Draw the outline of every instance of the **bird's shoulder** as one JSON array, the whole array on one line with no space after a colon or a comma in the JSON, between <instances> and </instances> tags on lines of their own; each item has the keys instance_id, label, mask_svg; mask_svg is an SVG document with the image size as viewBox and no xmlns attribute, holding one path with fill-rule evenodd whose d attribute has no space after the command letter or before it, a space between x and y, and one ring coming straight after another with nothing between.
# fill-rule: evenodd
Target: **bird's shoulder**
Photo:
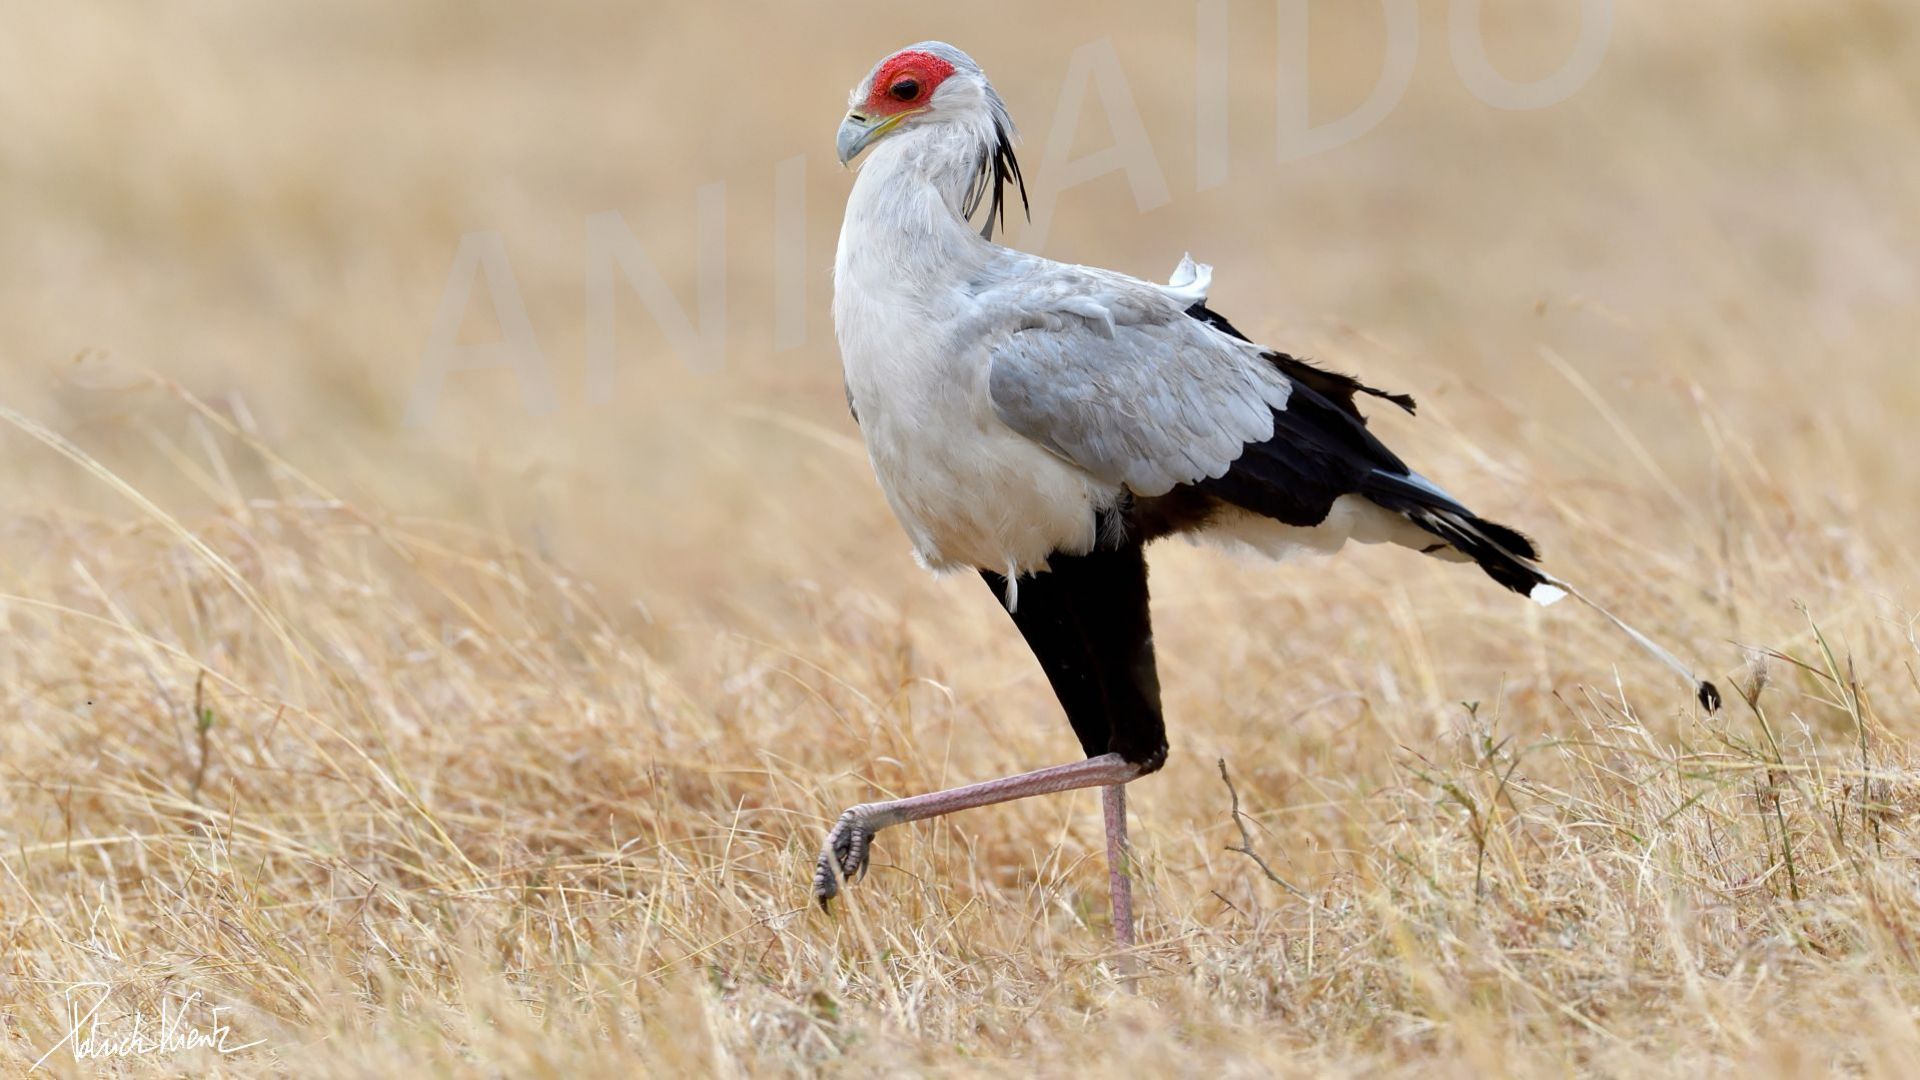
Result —
<instances>
[{"instance_id":1,"label":"bird's shoulder","mask_svg":"<svg viewBox=\"0 0 1920 1080\"><path fill-rule=\"evenodd\" d=\"M1115 272L1036 260L1013 263L979 296L995 327L988 337L988 388L994 413L1009 427L1108 482L1151 496L1204 476L1220 476L1247 443L1271 437L1274 410L1284 407L1294 383L1257 348L1186 315L1186 297L1173 286L1159 286Z\"/></svg>"},{"instance_id":2,"label":"bird's shoulder","mask_svg":"<svg viewBox=\"0 0 1920 1080\"><path fill-rule=\"evenodd\" d=\"M1123 331L1175 342L1224 345L1210 330L1184 315L1190 302L1187 291L1146 281L1117 271L1060 262L1004 248L1002 256L989 262L968 284L981 313L991 319L1002 336L1035 330L1065 333L1091 332L1108 339Z\"/></svg>"}]
</instances>

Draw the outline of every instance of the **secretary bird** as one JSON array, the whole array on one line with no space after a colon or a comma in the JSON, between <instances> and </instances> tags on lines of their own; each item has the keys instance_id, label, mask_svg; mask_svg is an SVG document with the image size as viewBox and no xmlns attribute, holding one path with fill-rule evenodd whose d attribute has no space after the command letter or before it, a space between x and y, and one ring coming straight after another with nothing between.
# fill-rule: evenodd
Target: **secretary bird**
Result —
<instances>
[{"instance_id":1,"label":"secretary bird","mask_svg":"<svg viewBox=\"0 0 1920 1080\"><path fill-rule=\"evenodd\" d=\"M1185 258L1165 287L1106 270L1062 264L991 242L996 219L1004 226L1009 182L1025 197L1009 112L974 60L947 43L922 42L883 58L854 89L836 141L843 165L871 150L852 187L838 244L833 310L848 399L886 499L928 570L976 570L998 596L1043 668L1087 756L1086 760L930 794L853 806L835 824L819 857L813 891L823 907L867 866L874 834L888 826L1024 797L1092 786L1102 787L1115 941L1124 950L1133 942L1124 785L1161 767L1168 752L1151 634L1144 545L1165 535L1205 533L1273 554L1337 551L1346 541L1388 542L1478 566L1496 582L1546 605L1570 593L1608 617L1640 646L1683 676L1705 710L1718 709L1719 692L1665 650L1538 566L1535 546L1519 531L1485 520L1399 459L1367 427L1356 398L1368 394L1414 412L1414 402L1254 343L1206 304L1211 269Z\"/></svg>"}]
</instances>

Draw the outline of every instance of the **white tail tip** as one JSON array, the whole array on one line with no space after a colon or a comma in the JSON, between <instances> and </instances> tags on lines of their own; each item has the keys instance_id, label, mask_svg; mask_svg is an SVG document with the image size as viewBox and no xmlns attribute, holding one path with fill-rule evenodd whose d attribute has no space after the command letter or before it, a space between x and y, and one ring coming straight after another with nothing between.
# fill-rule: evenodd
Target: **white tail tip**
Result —
<instances>
[{"instance_id":1,"label":"white tail tip","mask_svg":"<svg viewBox=\"0 0 1920 1080\"><path fill-rule=\"evenodd\" d=\"M1553 584L1542 582L1534 586L1529 593L1529 598L1543 607L1551 606L1563 599L1568 595L1567 591Z\"/></svg>"}]
</instances>

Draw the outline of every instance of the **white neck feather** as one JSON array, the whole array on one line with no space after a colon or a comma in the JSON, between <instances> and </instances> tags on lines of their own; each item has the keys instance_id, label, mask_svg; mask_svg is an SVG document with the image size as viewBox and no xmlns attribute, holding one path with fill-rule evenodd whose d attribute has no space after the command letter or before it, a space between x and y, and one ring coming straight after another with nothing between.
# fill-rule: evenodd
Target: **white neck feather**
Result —
<instances>
[{"instance_id":1,"label":"white neck feather","mask_svg":"<svg viewBox=\"0 0 1920 1080\"><path fill-rule=\"evenodd\" d=\"M960 211L981 154L982 138L962 124L945 123L912 127L884 139L874 146L859 172L848 200L836 262L837 291L850 286L882 295L916 294L928 286L952 281L955 275L971 273L989 259L998 246L981 238Z\"/></svg>"}]
</instances>

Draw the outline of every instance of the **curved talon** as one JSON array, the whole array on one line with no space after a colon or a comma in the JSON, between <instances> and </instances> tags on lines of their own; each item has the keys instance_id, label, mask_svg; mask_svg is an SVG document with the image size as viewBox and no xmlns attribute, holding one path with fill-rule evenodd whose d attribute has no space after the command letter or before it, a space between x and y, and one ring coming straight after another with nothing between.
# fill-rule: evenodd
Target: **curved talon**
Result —
<instances>
[{"instance_id":1,"label":"curved talon","mask_svg":"<svg viewBox=\"0 0 1920 1080\"><path fill-rule=\"evenodd\" d=\"M812 893L824 910L838 893L842 879L851 883L865 874L870 846L874 831L856 807L845 812L828 835L818 860Z\"/></svg>"}]
</instances>

